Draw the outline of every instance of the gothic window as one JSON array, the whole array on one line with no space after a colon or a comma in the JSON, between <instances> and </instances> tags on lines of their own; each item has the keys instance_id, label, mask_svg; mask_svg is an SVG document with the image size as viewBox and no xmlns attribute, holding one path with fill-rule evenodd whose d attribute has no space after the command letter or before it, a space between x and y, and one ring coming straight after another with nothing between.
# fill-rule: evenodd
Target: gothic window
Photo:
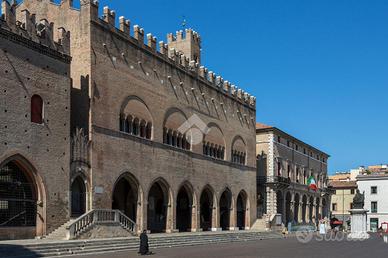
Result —
<instances>
[{"instance_id":1,"label":"gothic window","mask_svg":"<svg viewBox=\"0 0 388 258\"><path fill-rule=\"evenodd\" d=\"M120 118L120 131L126 133L143 138L148 139L152 139L152 117L147 107L143 101L136 97L132 96L127 99L125 106L121 111Z\"/></svg>"},{"instance_id":2,"label":"gothic window","mask_svg":"<svg viewBox=\"0 0 388 258\"><path fill-rule=\"evenodd\" d=\"M137 136L139 135L140 123L138 118L136 118L133 120L132 129L132 134Z\"/></svg>"},{"instance_id":3,"label":"gothic window","mask_svg":"<svg viewBox=\"0 0 388 258\"><path fill-rule=\"evenodd\" d=\"M148 122L146 128L146 137L147 139L151 139L152 135L152 123Z\"/></svg>"},{"instance_id":4,"label":"gothic window","mask_svg":"<svg viewBox=\"0 0 388 258\"><path fill-rule=\"evenodd\" d=\"M224 147L219 145L207 142L203 142L203 155L211 157L216 159L220 159L223 160L224 158Z\"/></svg>"},{"instance_id":5,"label":"gothic window","mask_svg":"<svg viewBox=\"0 0 388 258\"><path fill-rule=\"evenodd\" d=\"M236 151L232 151L232 162L235 163L243 165L245 165L246 161L246 154L244 152Z\"/></svg>"},{"instance_id":6,"label":"gothic window","mask_svg":"<svg viewBox=\"0 0 388 258\"><path fill-rule=\"evenodd\" d=\"M43 102L42 98L38 95L33 95L31 99L31 122L39 124L42 124L43 122Z\"/></svg>"},{"instance_id":7,"label":"gothic window","mask_svg":"<svg viewBox=\"0 0 388 258\"><path fill-rule=\"evenodd\" d=\"M146 123L143 119L140 123L140 137L145 138L146 136Z\"/></svg>"}]
</instances>

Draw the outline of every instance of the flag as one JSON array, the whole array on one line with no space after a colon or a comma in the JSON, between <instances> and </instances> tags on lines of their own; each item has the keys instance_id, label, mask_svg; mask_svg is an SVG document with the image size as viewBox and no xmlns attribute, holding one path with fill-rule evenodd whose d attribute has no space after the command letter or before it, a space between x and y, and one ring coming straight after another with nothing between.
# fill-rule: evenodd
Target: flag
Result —
<instances>
[{"instance_id":1,"label":"flag","mask_svg":"<svg viewBox=\"0 0 388 258\"><path fill-rule=\"evenodd\" d=\"M311 189L315 191L317 190L317 187L316 182L313 176L310 176L308 179L307 184L309 189Z\"/></svg>"}]
</instances>

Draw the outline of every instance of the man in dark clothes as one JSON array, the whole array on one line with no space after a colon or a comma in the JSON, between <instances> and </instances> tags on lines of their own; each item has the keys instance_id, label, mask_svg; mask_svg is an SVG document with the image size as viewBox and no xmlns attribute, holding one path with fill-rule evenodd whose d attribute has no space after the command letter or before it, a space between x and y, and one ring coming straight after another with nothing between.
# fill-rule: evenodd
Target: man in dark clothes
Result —
<instances>
[{"instance_id":1,"label":"man in dark clothes","mask_svg":"<svg viewBox=\"0 0 388 258\"><path fill-rule=\"evenodd\" d=\"M147 232L145 229L140 235L140 244L139 253L142 255L146 255L150 254L149 249L148 239Z\"/></svg>"}]
</instances>

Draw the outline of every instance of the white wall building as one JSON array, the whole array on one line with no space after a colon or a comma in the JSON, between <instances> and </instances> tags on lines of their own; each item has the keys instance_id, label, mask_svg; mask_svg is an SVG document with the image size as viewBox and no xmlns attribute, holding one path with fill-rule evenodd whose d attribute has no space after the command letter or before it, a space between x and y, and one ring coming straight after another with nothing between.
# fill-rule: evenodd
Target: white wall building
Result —
<instances>
[{"instance_id":1,"label":"white wall building","mask_svg":"<svg viewBox=\"0 0 388 258\"><path fill-rule=\"evenodd\" d=\"M388 222L388 174L384 173L363 173L357 177L357 182L358 188L361 193L365 192L365 204L364 208L369 210L367 222L368 230L373 231L377 230L378 226L379 228L383 222Z\"/></svg>"}]
</instances>

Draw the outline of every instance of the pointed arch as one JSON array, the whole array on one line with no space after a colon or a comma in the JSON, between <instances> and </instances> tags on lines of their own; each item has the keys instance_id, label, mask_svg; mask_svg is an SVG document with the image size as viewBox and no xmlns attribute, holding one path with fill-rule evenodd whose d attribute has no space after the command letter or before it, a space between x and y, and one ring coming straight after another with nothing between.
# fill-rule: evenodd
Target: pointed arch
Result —
<instances>
[{"instance_id":1,"label":"pointed arch","mask_svg":"<svg viewBox=\"0 0 388 258\"><path fill-rule=\"evenodd\" d=\"M195 223L195 219L193 215L196 214L196 196L193 187L189 181L185 180L185 181L181 183L178 189L176 197L176 229L180 232L186 232L190 231Z\"/></svg>"},{"instance_id":2,"label":"pointed arch","mask_svg":"<svg viewBox=\"0 0 388 258\"><path fill-rule=\"evenodd\" d=\"M140 183L137 179L131 172L125 171L117 178L113 186L112 191L112 198L111 196L112 204L112 209L116 209L121 211L127 216L139 225L141 225L141 216L143 193Z\"/></svg>"},{"instance_id":3,"label":"pointed arch","mask_svg":"<svg viewBox=\"0 0 388 258\"><path fill-rule=\"evenodd\" d=\"M232 192L229 187L226 187L221 193L219 200L220 226L223 230L229 230L231 226L231 212L233 208L233 196Z\"/></svg>"},{"instance_id":4,"label":"pointed arch","mask_svg":"<svg viewBox=\"0 0 388 258\"><path fill-rule=\"evenodd\" d=\"M12 233L12 228L15 227L31 226L35 227L34 232L32 237L38 236L42 236L46 234L46 191L44 182L33 164L21 154L16 154L4 159L0 164L0 176L6 179L0 183L2 189L9 189L5 192L0 192L0 199L6 208L7 212L1 216L0 227L5 226L9 227L8 232ZM16 182L18 182L16 186L11 186ZM24 205L20 207L20 202L24 203ZM21 190L24 194L18 194ZM19 219L24 218L22 221Z\"/></svg>"},{"instance_id":5,"label":"pointed arch","mask_svg":"<svg viewBox=\"0 0 388 258\"><path fill-rule=\"evenodd\" d=\"M209 231L213 229L211 228L215 228L214 222L216 221L216 212L217 200L214 189L208 184L202 188L202 189L199 202L200 206L200 228L204 231Z\"/></svg>"},{"instance_id":6,"label":"pointed arch","mask_svg":"<svg viewBox=\"0 0 388 258\"><path fill-rule=\"evenodd\" d=\"M158 177L151 183L148 190L148 194L147 219L147 229L154 233L167 232L171 230L172 217L173 205L173 197L171 189L167 181L163 177Z\"/></svg>"},{"instance_id":7,"label":"pointed arch","mask_svg":"<svg viewBox=\"0 0 388 258\"><path fill-rule=\"evenodd\" d=\"M236 202L237 216L236 220L237 219L236 223L237 227L241 230L244 230L250 226L249 224L250 220L249 215L249 199L248 195L245 190L241 190L238 195L237 198Z\"/></svg>"}]
</instances>

